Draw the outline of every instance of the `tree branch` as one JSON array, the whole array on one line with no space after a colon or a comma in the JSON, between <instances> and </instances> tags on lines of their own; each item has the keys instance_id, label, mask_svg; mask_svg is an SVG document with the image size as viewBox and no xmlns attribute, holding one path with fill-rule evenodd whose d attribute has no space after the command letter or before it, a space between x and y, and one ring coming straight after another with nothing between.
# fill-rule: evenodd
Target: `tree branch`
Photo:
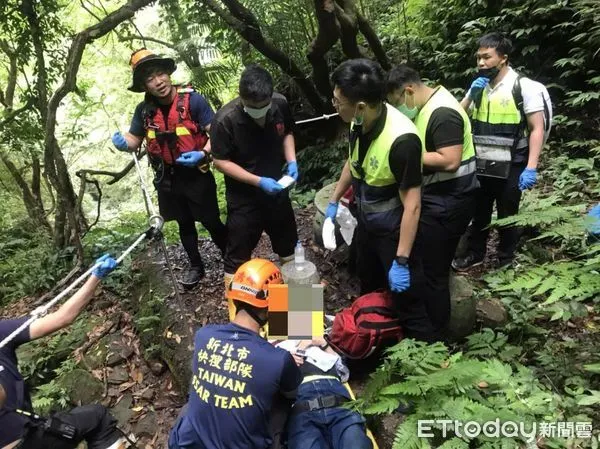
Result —
<instances>
[{"instance_id":1,"label":"tree branch","mask_svg":"<svg viewBox=\"0 0 600 449\"><path fill-rule=\"evenodd\" d=\"M0 121L0 130L14 120L22 113L29 109L33 106L33 99L30 98L25 105L24 105L20 108L9 113L7 117L4 120Z\"/></svg>"},{"instance_id":2,"label":"tree branch","mask_svg":"<svg viewBox=\"0 0 600 449\"><path fill-rule=\"evenodd\" d=\"M325 58L326 53L335 45L339 37L339 26L336 21L334 0L314 0L314 7L317 18L318 32L311 44L308 52L307 57L313 69L313 78L320 93L327 98L331 98L332 94L332 89L329 78L329 67Z\"/></svg>"},{"instance_id":3,"label":"tree branch","mask_svg":"<svg viewBox=\"0 0 600 449\"><path fill-rule=\"evenodd\" d=\"M221 7L217 0L197 0L199 5L207 7L219 16L247 41L255 47L259 52L279 66L281 70L293 79L302 91L313 108L319 113L327 111L326 105L323 101L313 82L309 78L291 58L285 53L274 45L274 43L266 39L262 33L259 22L251 12L237 0L222 0L227 7L228 11Z\"/></svg>"},{"instance_id":4,"label":"tree branch","mask_svg":"<svg viewBox=\"0 0 600 449\"><path fill-rule=\"evenodd\" d=\"M81 178L86 175L97 175L110 176L112 179L106 183L109 185L112 185L119 181L128 174L135 165L134 161L130 161L120 172L116 172L101 170L85 169L79 170L74 174ZM138 157L138 161L146 154L145 150L140 153Z\"/></svg>"},{"instance_id":5,"label":"tree branch","mask_svg":"<svg viewBox=\"0 0 600 449\"><path fill-rule=\"evenodd\" d=\"M120 36L120 41L130 41L139 40L143 41L153 42L173 50L179 52L179 50L176 44L170 43L156 38L144 36Z\"/></svg>"},{"instance_id":6,"label":"tree branch","mask_svg":"<svg viewBox=\"0 0 600 449\"><path fill-rule=\"evenodd\" d=\"M358 26L360 31L367 41L376 58L384 70L388 70L391 68L391 64L380 40L375 31L370 24L362 14L358 13L357 16Z\"/></svg>"},{"instance_id":7,"label":"tree branch","mask_svg":"<svg viewBox=\"0 0 600 449\"><path fill-rule=\"evenodd\" d=\"M340 40L342 45L342 49L345 55L349 58L359 58L363 56L358 46L357 40L358 30L356 6L353 0L336 0L335 5L335 11L340 27Z\"/></svg>"}]
</instances>

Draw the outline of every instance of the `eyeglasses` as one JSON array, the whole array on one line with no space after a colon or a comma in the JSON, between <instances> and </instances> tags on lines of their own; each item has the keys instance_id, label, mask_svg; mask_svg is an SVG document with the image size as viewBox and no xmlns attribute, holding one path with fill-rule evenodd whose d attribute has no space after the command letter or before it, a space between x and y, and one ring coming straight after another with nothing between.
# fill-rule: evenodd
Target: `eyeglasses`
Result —
<instances>
[{"instance_id":1,"label":"eyeglasses","mask_svg":"<svg viewBox=\"0 0 600 449\"><path fill-rule=\"evenodd\" d=\"M348 102L340 103L338 99L336 97L332 97L331 101L333 106L336 108L343 106L347 104L350 104L350 102Z\"/></svg>"}]
</instances>

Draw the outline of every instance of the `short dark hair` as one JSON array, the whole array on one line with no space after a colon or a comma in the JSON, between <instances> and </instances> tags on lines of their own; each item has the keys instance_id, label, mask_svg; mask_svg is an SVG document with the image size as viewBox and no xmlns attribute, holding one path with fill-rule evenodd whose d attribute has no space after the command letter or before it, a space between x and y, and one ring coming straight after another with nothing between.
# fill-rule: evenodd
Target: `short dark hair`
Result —
<instances>
[{"instance_id":1,"label":"short dark hair","mask_svg":"<svg viewBox=\"0 0 600 449\"><path fill-rule=\"evenodd\" d=\"M272 77L268 71L262 67L256 64L251 64L246 67L242 73L239 84L239 94L243 99L255 102L260 102L272 97L273 93L273 81Z\"/></svg>"},{"instance_id":2,"label":"short dark hair","mask_svg":"<svg viewBox=\"0 0 600 449\"><path fill-rule=\"evenodd\" d=\"M265 312L269 312L267 308L261 308L255 307L243 301L235 300L233 300L233 303L236 310L236 314L242 310L249 311L251 316L254 314L258 315Z\"/></svg>"},{"instance_id":3,"label":"short dark hair","mask_svg":"<svg viewBox=\"0 0 600 449\"><path fill-rule=\"evenodd\" d=\"M354 103L363 101L370 105L375 105L383 101L385 96L385 86L384 71L378 63L370 60L369 59L353 59L345 61L336 68L331 77L332 83L339 88L344 96Z\"/></svg>"},{"instance_id":4,"label":"short dark hair","mask_svg":"<svg viewBox=\"0 0 600 449\"><path fill-rule=\"evenodd\" d=\"M414 69L405 64L401 64L394 67L388 72L386 79L386 93L390 93L398 89L407 84L422 84L421 78L418 72Z\"/></svg>"},{"instance_id":5,"label":"short dark hair","mask_svg":"<svg viewBox=\"0 0 600 449\"><path fill-rule=\"evenodd\" d=\"M491 32L479 38L477 42L478 48L494 48L498 54L502 56L506 56L510 57L513 49L512 41L507 37L501 33L497 32Z\"/></svg>"}]
</instances>

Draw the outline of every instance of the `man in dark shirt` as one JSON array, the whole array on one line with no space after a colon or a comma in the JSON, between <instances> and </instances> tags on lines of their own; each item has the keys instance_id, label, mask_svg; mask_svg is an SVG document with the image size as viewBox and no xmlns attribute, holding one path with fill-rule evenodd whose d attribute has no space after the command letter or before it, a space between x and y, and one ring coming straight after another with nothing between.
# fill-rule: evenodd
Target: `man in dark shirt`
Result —
<instances>
[{"instance_id":1,"label":"man in dark shirt","mask_svg":"<svg viewBox=\"0 0 600 449\"><path fill-rule=\"evenodd\" d=\"M385 103L385 82L383 70L377 63L362 58L343 62L331 76L334 84L333 103L343 121L351 123L349 156L326 211L326 216L335 219L339 200L352 183L357 206L357 227L356 231L357 269L361 284L361 295L371 292L379 288L389 288L393 293L405 334L409 337L426 338L430 327L423 303L417 294L422 280L422 269L418 254L413 248L419 220L421 198L421 161L422 145L415 125L400 112Z\"/></svg>"},{"instance_id":2,"label":"man in dark shirt","mask_svg":"<svg viewBox=\"0 0 600 449\"><path fill-rule=\"evenodd\" d=\"M443 339L450 316L450 303L449 278L451 263L460 239L464 233L473 215L478 182L475 172L475 155L469 119L459 102L442 86L432 88L424 84L416 71L403 64L392 69L387 75L387 96L389 103L395 106L409 118L414 121L425 148L423 155L423 181L420 219L416 245L420 248L426 282L426 290L423 294L427 311L436 332L431 339Z\"/></svg>"},{"instance_id":3,"label":"man in dark shirt","mask_svg":"<svg viewBox=\"0 0 600 449\"><path fill-rule=\"evenodd\" d=\"M267 323L270 285L282 283L281 271L271 262L261 259L253 259L239 267L228 288L228 299L232 300L236 309L235 318L231 323L205 326L198 330L195 337L195 349L192 361L193 376L186 408L172 429L169 440L169 449L191 448L198 449L268 449L273 442L269 429L270 414L276 395L281 393L284 397L293 398L302 376L291 355L282 349L276 348L259 336L259 330Z\"/></svg>"},{"instance_id":4,"label":"man in dark shirt","mask_svg":"<svg viewBox=\"0 0 600 449\"><path fill-rule=\"evenodd\" d=\"M145 138L149 157L156 174L154 183L157 190L160 213L165 221L176 220L178 224L180 239L190 261L190 268L180 280L185 287L193 287L205 276L204 265L198 249L198 236L195 222L199 221L209 232L213 241L224 254L226 243L226 227L221 221L218 205L215 179L209 168L210 150L207 133L214 114L204 97L189 87L176 86L171 83L170 75L177 68L171 58L162 58L143 48L132 55L133 82L129 89L135 92L145 92L145 100L136 106L128 134L117 132L112 136L113 146L122 151L137 150Z\"/></svg>"},{"instance_id":5,"label":"man in dark shirt","mask_svg":"<svg viewBox=\"0 0 600 449\"><path fill-rule=\"evenodd\" d=\"M239 96L218 111L211 125L211 141L215 167L225 174L227 206L228 212L227 220L228 238L224 263L225 285L229 284L232 276L239 266L249 259L264 230L269 235L274 252L278 254L282 263L291 260L298 238L294 214L288 194L284 187L277 182L282 176L283 165L287 163L286 174L297 180L298 176L293 131L294 122L285 97L273 91L273 81L271 76L264 68L251 64L242 73L239 85ZM230 319L234 316L230 303Z\"/></svg>"},{"instance_id":6,"label":"man in dark shirt","mask_svg":"<svg viewBox=\"0 0 600 449\"><path fill-rule=\"evenodd\" d=\"M97 404L78 407L70 411L54 414L54 418L75 428L75 437L70 440L56 435L46 430L43 426L17 411L32 412L32 406L29 392L19 371L16 350L20 345L46 336L66 327L72 323L91 300L98 284L116 265L116 261L106 255L97 261L101 263L82 287L56 311L34 321L0 349L0 448L5 449L15 447L21 442L21 447L28 449L75 449L84 439L90 449L121 449L125 443L120 432L116 427L116 421L103 406ZM29 317L16 319L0 320L0 341L12 334L27 321Z\"/></svg>"}]
</instances>

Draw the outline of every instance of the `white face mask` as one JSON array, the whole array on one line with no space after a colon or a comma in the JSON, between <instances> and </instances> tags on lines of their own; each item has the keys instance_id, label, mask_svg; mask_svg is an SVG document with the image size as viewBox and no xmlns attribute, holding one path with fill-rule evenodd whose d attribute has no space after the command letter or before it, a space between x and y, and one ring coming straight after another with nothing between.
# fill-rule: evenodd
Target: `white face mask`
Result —
<instances>
[{"instance_id":1,"label":"white face mask","mask_svg":"<svg viewBox=\"0 0 600 449\"><path fill-rule=\"evenodd\" d=\"M271 107L271 103L270 103L265 106L261 108L254 108L246 106L244 106L244 110L251 118L256 119L260 119L266 116Z\"/></svg>"}]
</instances>

